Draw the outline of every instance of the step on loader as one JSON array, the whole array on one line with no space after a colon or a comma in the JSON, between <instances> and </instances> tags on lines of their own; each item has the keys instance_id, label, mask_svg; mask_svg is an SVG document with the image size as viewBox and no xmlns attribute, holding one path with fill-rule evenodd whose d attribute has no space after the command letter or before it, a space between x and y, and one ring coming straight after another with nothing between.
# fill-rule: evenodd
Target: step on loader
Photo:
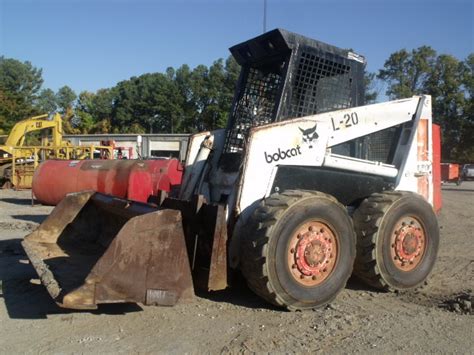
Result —
<instances>
[{"instance_id":1,"label":"step on loader","mask_svg":"<svg viewBox=\"0 0 474 355\"><path fill-rule=\"evenodd\" d=\"M435 211L440 209L439 158L439 127L432 125L430 96L420 96L384 103L364 105L364 56L283 30L277 29L232 47L230 51L242 68L226 129L196 134L190 138L182 184L178 195L166 198L159 204L144 204L88 191L68 195L42 224L22 242L32 263L51 296L62 308L93 309L102 303L127 302L161 305L173 305L193 298L195 286L216 292L227 287L234 272L241 272L252 290L270 303L292 310L310 309L330 303L344 287L352 273L371 286L384 290L413 289L423 284L433 267L438 248L439 233Z\"/></svg>"}]
</instances>

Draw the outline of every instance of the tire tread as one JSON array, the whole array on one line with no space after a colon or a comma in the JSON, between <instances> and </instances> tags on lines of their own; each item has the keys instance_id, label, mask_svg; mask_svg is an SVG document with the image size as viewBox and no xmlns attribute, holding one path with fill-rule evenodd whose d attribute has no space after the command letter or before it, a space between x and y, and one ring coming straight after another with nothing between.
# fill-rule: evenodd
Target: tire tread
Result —
<instances>
[{"instance_id":1,"label":"tire tread","mask_svg":"<svg viewBox=\"0 0 474 355\"><path fill-rule=\"evenodd\" d=\"M279 194L274 194L262 201L261 206L257 207L253 215L253 225L258 226L256 230L248 235L242 242L242 247L241 270L245 278L250 289L269 303L293 311L301 309L301 308L286 304L284 300L278 293L269 280L267 271L268 265L268 250L267 246L269 242L274 228L282 214L289 208L304 199L316 197L329 200L337 204L345 210L344 206L338 202L336 198L323 192L315 191L293 190L286 190ZM337 295L336 293L331 300L327 303L331 302Z\"/></svg>"},{"instance_id":2,"label":"tire tread","mask_svg":"<svg viewBox=\"0 0 474 355\"><path fill-rule=\"evenodd\" d=\"M416 196L414 193L405 191L393 191L395 192L374 193L363 201L354 213L353 217L357 240L356 248L357 252L354 267L354 275L370 286L381 290L394 292L398 290L387 283L380 270L376 259L376 250L377 234L383 218L392 205L401 198L408 196Z\"/></svg>"}]
</instances>

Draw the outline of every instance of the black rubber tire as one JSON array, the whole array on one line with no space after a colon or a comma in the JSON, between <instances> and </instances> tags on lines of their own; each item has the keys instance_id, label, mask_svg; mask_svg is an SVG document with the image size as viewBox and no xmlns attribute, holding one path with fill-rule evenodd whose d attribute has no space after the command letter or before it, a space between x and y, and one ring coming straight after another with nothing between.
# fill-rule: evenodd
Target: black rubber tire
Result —
<instances>
[{"instance_id":1,"label":"black rubber tire","mask_svg":"<svg viewBox=\"0 0 474 355\"><path fill-rule=\"evenodd\" d=\"M344 287L352 272L355 255L355 235L352 221L343 205L338 202L334 197L320 192L309 191L289 190L278 194L274 194L265 200L261 204L255 211L249 224L254 231L247 234L242 240L241 259L241 270L250 288L258 295L272 304L292 310L314 309L331 302ZM322 221L328 225L337 237L339 251L334 268L329 276L321 284L310 287L301 285L290 274L287 256L289 242L295 230L305 222L315 220Z\"/></svg>"},{"instance_id":2,"label":"black rubber tire","mask_svg":"<svg viewBox=\"0 0 474 355\"><path fill-rule=\"evenodd\" d=\"M353 217L357 238L357 255L353 273L367 284L378 289L389 291L398 291L417 288L423 285L433 268L437 255L439 243L439 230L436 216L431 206L424 198L412 192L388 192L373 194L362 202L358 209L354 213ZM405 216L411 216L420 221L425 232L426 244L424 254L419 264L412 271L404 271L397 268L390 254L390 236L396 223Z\"/></svg>"}]
</instances>

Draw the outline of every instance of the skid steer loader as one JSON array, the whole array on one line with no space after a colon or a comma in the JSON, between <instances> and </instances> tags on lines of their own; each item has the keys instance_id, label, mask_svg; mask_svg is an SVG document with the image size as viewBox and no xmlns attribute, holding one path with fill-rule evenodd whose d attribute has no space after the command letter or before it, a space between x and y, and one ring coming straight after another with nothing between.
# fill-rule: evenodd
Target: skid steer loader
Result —
<instances>
[{"instance_id":1,"label":"skid steer loader","mask_svg":"<svg viewBox=\"0 0 474 355\"><path fill-rule=\"evenodd\" d=\"M418 96L402 100L364 106L363 76L365 60L361 55L278 29L235 46L229 50L242 67L227 128L193 135L188 146L185 171L179 195L166 198L158 205L138 203L88 191L68 195L42 224L22 241L28 256L51 296L62 308L93 309L100 303L127 302L161 305L172 305L193 298L195 286L217 291L226 288L234 271L240 271L253 291L270 303L292 310L314 308L329 303L345 285L352 272L370 285L385 290L401 290L414 288L424 283L433 266L437 252L439 235L435 210L440 208L439 185L436 181L439 150L439 129L431 123L431 101L429 96Z\"/></svg>"}]
</instances>

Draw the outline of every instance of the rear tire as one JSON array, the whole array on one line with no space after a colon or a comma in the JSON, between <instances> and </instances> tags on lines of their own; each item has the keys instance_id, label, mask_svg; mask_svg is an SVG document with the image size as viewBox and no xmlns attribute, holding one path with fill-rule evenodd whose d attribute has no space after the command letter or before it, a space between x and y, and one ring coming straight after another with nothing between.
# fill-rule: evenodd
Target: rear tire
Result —
<instances>
[{"instance_id":1,"label":"rear tire","mask_svg":"<svg viewBox=\"0 0 474 355\"><path fill-rule=\"evenodd\" d=\"M332 196L319 192L291 190L279 194L275 194L264 200L254 213L251 224L255 230L242 240L241 270L250 288L258 295L274 305L285 307L290 310L297 310L317 308L331 302L344 287L351 274L355 255L355 235L352 222L345 208Z\"/></svg>"},{"instance_id":2,"label":"rear tire","mask_svg":"<svg viewBox=\"0 0 474 355\"><path fill-rule=\"evenodd\" d=\"M389 192L374 194L364 200L355 212L353 217L357 238L357 255L353 273L369 285L382 290L402 290L411 289L421 286L426 280L434 265L439 245L439 230L436 216L431 206L420 196L411 192Z\"/></svg>"}]
</instances>

